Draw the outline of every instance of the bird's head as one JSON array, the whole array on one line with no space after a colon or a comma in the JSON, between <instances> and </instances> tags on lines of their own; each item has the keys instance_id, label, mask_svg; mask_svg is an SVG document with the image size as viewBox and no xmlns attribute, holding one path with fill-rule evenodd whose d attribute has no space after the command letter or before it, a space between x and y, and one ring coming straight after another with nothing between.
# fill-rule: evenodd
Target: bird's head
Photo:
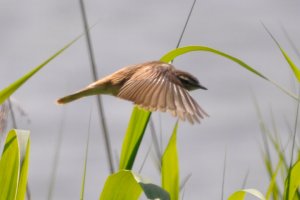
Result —
<instances>
[{"instance_id":1,"label":"bird's head","mask_svg":"<svg viewBox=\"0 0 300 200\"><path fill-rule=\"evenodd\" d=\"M176 70L175 73L176 76L179 80L185 89L189 90L202 89L207 90L207 88L203 86L199 83L198 79L192 75L186 72L178 70Z\"/></svg>"}]
</instances>

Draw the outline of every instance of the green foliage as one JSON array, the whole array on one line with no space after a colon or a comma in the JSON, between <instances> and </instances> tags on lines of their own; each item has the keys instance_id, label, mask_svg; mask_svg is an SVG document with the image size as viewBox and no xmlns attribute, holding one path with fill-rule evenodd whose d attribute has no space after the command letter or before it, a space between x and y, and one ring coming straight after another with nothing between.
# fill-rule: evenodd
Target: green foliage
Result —
<instances>
[{"instance_id":1,"label":"green foliage","mask_svg":"<svg viewBox=\"0 0 300 200\"><path fill-rule=\"evenodd\" d=\"M100 197L100 200L137 200L141 194L142 190L144 192L148 199L155 199L168 200L170 199L168 193L158 186L155 185L143 180L137 175L130 171L126 170L122 170L118 172L109 176L107 179Z\"/></svg>"},{"instance_id":2,"label":"green foliage","mask_svg":"<svg viewBox=\"0 0 300 200\"><path fill-rule=\"evenodd\" d=\"M121 154L120 161L119 169L125 169L129 170L132 169L138 150L148 123L149 117L150 119L151 112L143 110L135 106L132 113L127 130L125 136L123 143Z\"/></svg>"},{"instance_id":3,"label":"green foliage","mask_svg":"<svg viewBox=\"0 0 300 200\"><path fill-rule=\"evenodd\" d=\"M249 194L261 200L266 200L265 198L258 190L254 189L243 189L245 190L240 190L233 193L228 199L229 200L244 200L247 194Z\"/></svg>"},{"instance_id":4,"label":"green foliage","mask_svg":"<svg viewBox=\"0 0 300 200\"><path fill-rule=\"evenodd\" d=\"M263 25L264 27L267 32L276 44L279 49L287 62L291 68L295 76L298 81L299 83L300 81L300 71L298 67L294 64L288 55L284 50L276 39L273 35L263 23Z\"/></svg>"},{"instance_id":5,"label":"green foliage","mask_svg":"<svg viewBox=\"0 0 300 200\"><path fill-rule=\"evenodd\" d=\"M169 141L169 143L162 157L162 186L165 190L169 192L170 195L172 200L178 200L179 198L179 165L177 148L176 143L177 127L178 129L178 121L175 126L171 137Z\"/></svg>"},{"instance_id":6,"label":"green foliage","mask_svg":"<svg viewBox=\"0 0 300 200\"><path fill-rule=\"evenodd\" d=\"M27 179L28 177L29 155L30 151L30 147L29 132L21 130L11 130L8 134L6 139L4 148L1 156L0 165L0 199L13 200L20 200L25 199Z\"/></svg>"},{"instance_id":7,"label":"green foliage","mask_svg":"<svg viewBox=\"0 0 300 200\"><path fill-rule=\"evenodd\" d=\"M219 55L228 59L238 64L242 67L253 73L258 76L266 80L274 85L288 95L295 99L297 99L296 95L288 91L279 85L274 81L264 75L247 64L243 61L237 58L223 52L209 47L203 46L187 46L179 48L178 48L171 51L164 55L161 59L162 60L160 61L169 62L174 59L178 56L189 52L198 51L204 51L213 53Z\"/></svg>"},{"instance_id":8,"label":"green foliage","mask_svg":"<svg viewBox=\"0 0 300 200\"><path fill-rule=\"evenodd\" d=\"M66 45L61 49L38 66L20 78L16 81L11 84L7 87L0 91L0 105L8 98L20 87L29 79L41 69L51 61L63 52L79 39L80 36L78 37Z\"/></svg>"},{"instance_id":9,"label":"green foliage","mask_svg":"<svg viewBox=\"0 0 300 200\"><path fill-rule=\"evenodd\" d=\"M296 194L297 194L297 190L300 186L300 161L297 161L294 166L289 170L289 174L288 177L290 177L289 186L288 188L288 181L286 180L285 188L285 192L284 197L285 197L287 192L289 193L288 198L287 200L292 200L294 199ZM298 197L297 199L299 199Z\"/></svg>"}]
</instances>

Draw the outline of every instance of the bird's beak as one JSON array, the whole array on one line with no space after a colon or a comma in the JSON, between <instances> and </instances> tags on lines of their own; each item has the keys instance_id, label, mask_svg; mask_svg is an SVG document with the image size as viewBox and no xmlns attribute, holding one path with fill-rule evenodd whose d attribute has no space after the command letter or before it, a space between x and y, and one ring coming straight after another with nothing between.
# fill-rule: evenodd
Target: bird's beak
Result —
<instances>
[{"instance_id":1,"label":"bird's beak","mask_svg":"<svg viewBox=\"0 0 300 200\"><path fill-rule=\"evenodd\" d=\"M201 89L206 90L208 89L200 84L198 84L198 88Z\"/></svg>"}]
</instances>

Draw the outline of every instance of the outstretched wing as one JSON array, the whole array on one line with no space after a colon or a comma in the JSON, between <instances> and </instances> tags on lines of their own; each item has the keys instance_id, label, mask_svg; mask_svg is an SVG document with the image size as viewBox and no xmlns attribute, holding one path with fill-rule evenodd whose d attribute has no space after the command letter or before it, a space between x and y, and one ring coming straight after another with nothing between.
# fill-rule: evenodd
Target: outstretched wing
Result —
<instances>
[{"instance_id":1,"label":"outstretched wing","mask_svg":"<svg viewBox=\"0 0 300 200\"><path fill-rule=\"evenodd\" d=\"M200 118L208 115L189 94L188 92L183 86L180 81L172 71L174 70L173 66L165 63L159 62L154 63L149 63L148 65L141 68L126 82L120 90L117 96L124 99L129 100L133 102L137 105L147 110L154 111L159 110L163 112L170 112L174 116L178 116L181 120L185 121L186 119L192 123L196 122L194 121L200 122Z\"/></svg>"}]
</instances>

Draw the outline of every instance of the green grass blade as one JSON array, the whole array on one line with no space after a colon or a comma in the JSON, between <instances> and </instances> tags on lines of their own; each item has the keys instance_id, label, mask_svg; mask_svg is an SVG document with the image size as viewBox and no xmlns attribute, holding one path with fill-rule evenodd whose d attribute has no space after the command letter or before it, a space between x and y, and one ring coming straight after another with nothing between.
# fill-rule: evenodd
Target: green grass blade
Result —
<instances>
[{"instance_id":1,"label":"green grass blade","mask_svg":"<svg viewBox=\"0 0 300 200\"><path fill-rule=\"evenodd\" d=\"M160 60L165 62L169 62L173 60L176 57L189 52L196 51L201 51L210 52L219 55L228 59L238 64L246 69L251 72L264 79L268 81L274 85L282 91L288 95L295 99L298 99L296 95L288 91L274 81L268 78L264 75L247 64L241 60L237 58L225 53L215 49L209 47L203 46L186 46L184 47L178 48L171 51L164 55Z\"/></svg>"},{"instance_id":2,"label":"green grass blade","mask_svg":"<svg viewBox=\"0 0 300 200\"><path fill-rule=\"evenodd\" d=\"M19 79L0 91L0 105L8 98L20 87L29 79L41 69L51 61L63 52L79 39L82 36L80 36L78 37L66 45L61 49L46 60L29 72L20 78Z\"/></svg>"},{"instance_id":3,"label":"green grass blade","mask_svg":"<svg viewBox=\"0 0 300 200\"><path fill-rule=\"evenodd\" d=\"M107 179L100 197L100 200L137 200L143 190L148 199L155 199L168 200L170 199L168 193L158 186L145 181L140 177L132 172L127 170L122 170L118 172L109 176Z\"/></svg>"},{"instance_id":4,"label":"green grass blade","mask_svg":"<svg viewBox=\"0 0 300 200\"><path fill-rule=\"evenodd\" d=\"M86 144L85 152L84 163L82 179L81 190L80 196L80 200L83 200L84 198L85 189L86 175L87 163L89 151L90 138L91 130L90 132L91 120L92 113L90 110L90 113L88 129Z\"/></svg>"},{"instance_id":5,"label":"green grass blade","mask_svg":"<svg viewBox=\"0 0 300 200\"><path fill-rule=\"evenodd\" d=\"M29 158L30 145L29 138L29 132L20 130L11 130L8 134L6 140L4 148L2 154L0 162L0 199L5 199L9 200L20 199L20 200L25 199L28 174Z\"/></svg>"},{"instance_id":6,"label":"green grass blade","mask_svg":"<svg viewBox=\"0 0 300 200\"><path fill-rule=\"evenodd\" d=\"M300 83L300 71L298 67L294 64L286 52L279 46L279 47L281 51L281 52L290 66L292 70L294 73L295 77L296 77L298 82Z\"/></svg>"},{"instance_id":7,"label":"green grass blade","mask_svg":"<svg viewBox=\"0 0 300 200\"><path fill-rule=\"evenodd\" d=\"M288 181L286 180L284 195L284 197L286 197L288 196L288 199L285 200L293 200L298 188L300 187L300 161L298 161L290 170L287 178L287 180L289 176L290 177L289 182L289 184L287 183ZM288 193L290 194L287 195L287 193Z\"/></svg>"},{"instance_id":8,"label":"green grass blade","mask_svg":"<svg viewBox=\"0 0 300 200\"><path fill-rule=\"evenodd\" d=\"M135 106L133 110L127 130L125 136L125 138L123 142L120 160L119 169L125 169L129 170L132 169L138 150L141 142L148 123L151 113L151 112L141 109Z\"/></svg>"},{"instance_id":9,"label":"green grass blade","mask_svg":"<svg viewBox=\"0 0 300 200\"><path fill-rule=\"evenodd\" d=\"M277 200L279 195L279 191L276 181L277 176L282 164L282 160L280 159L274 172L270 182L269 185L266 195L266 199L270 199L270 198L273 193L273 199L276 200Z\"/></svg>"},{"instance_id":10,"label":"green grass blade","mask_svg":"<svg viewBox=\"0 0 300 200\"><path fill-rule=\"evenodd\" d=\"M229 200L244 200L247 194L249 194L261 200L266 200L266 199L258 190L254 189L242 189L244 190L240 190L233 193L228 199Z\"/></svg>"},{"instance_id":11,"label":"green grass blade","mask_svg":"<svg viewBox=\"0 0 300 200\"><path fill-rule=\"evenodd\" d=\"M300 81L300 72L299 68L295 65L289 57L287 53L284 50L276 39L266 26L263 24L262 24L265 29L270 36L276 44L280 50L285 59L291 68L294 74L298 81L299 83Z\"/></svg>"},{"instance_id":12,"label":"green grass blade","mask_svg":"<svg viewBox=\"0 0 300 200\"><path fill-rule=\"evenodd\" d=\"M176 138L178 125L178 121L175 126L167 147L162 157L162 186L165 190L169 192L172 200L178 200L179 198L179 165L177 149L176 142Z\"/></svg>"}]
</instances>

